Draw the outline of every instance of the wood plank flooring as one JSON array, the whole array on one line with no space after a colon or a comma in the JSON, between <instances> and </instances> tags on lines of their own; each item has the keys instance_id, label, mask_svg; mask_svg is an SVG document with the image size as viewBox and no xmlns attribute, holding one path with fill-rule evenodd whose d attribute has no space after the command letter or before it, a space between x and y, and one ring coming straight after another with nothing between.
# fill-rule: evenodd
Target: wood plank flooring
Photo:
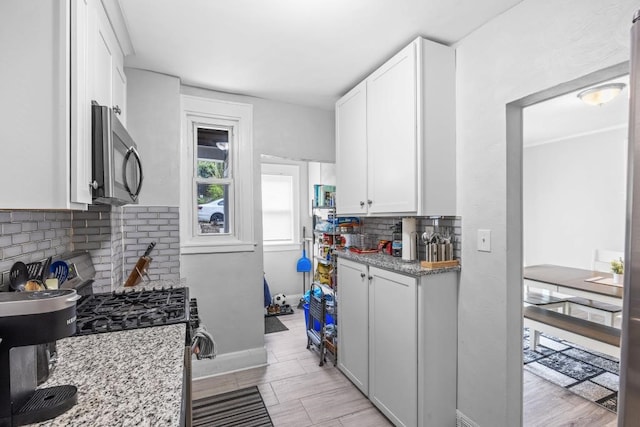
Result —
<instances>
[{"instance_id":1,"label":"wood plank flooring","mask_svg":"<svg viewBox=\"0 0 640 427\"><path fill-rule=\"evenodd\" d=\"M296 310L296 314L279 317L290 330L265 335L269 366L258 368L193 381L193 400L254 385L258 386L275 427L383 427L392 425L351 383L330 361L322 367L318 366L319 360L315 352L306 349L305 321L301 310ZM525 427L616 427L616 415L574 394L525 371L524 376L524 404L523 415Z\"/></svg>"}]
</instances>

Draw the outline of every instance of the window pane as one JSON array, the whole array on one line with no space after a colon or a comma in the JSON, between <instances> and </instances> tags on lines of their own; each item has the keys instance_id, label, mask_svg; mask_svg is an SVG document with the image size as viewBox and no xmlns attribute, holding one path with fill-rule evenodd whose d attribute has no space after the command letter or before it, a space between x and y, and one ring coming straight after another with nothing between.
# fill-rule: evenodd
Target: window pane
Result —
<instances>
[{"instance_id":1,"label":"window pane","mask_svg":"<svg viewBox=\"0 0 640 427\"><path fill-rule=\"evenodd\" d=\"M229 131L224 129L197 128L197 177L202 178L229 178L228 160L229 148Z\"/></svg>"},{"instance_id":2,"label":"window pane","mask_svg":"<svg viewBox=\"0 0 640 427\"><path fill-rule=\"evenodd\" d=\"M197 183L198 192L197 196L197 210L198 222L201 234L220 234L229 232L228 210L229 190L229 185Z\"/></svg>"},{"instance_id":3,"label":"window pane","mask_svg":"<svg viewBox=\"0 0 640 427\"><path fill-rule=\"evenodd\" d=\"M271 242L293 242L294 234L293 184L293 177L289 176L262 174L262 181L263 230L263 240Z\"/></svg>"}]
</instances>

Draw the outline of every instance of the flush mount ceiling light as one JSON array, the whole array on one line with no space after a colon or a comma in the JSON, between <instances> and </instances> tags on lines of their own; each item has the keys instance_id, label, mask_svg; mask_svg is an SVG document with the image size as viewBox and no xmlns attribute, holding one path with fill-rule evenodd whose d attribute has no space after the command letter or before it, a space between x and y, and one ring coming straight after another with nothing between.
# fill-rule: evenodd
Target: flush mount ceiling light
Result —
<instances>
[{"instance_id":1,"label":"flush mount ceiling light","mask_svg":"<svg viewBox=\"0 0 640 427\"><path fill-rule=\"evenodd\" d=\"M577 94L577 97L581 99L584 103L595 106L599 106L612 100L627 86L623 83L611 83L594 87L583 91Z\"/></svg>"},{"instance_id":2,"label":"flush mount ceiling light","mask_svg":"<svg viewBox=\"0 0 640 427\"><path fill-rule=\"evenodd\" d=\"M221 150L223 151L227 151L229 147L229 143L227 142L216 142L216 147Z\"/></svg>"}]
</instances>

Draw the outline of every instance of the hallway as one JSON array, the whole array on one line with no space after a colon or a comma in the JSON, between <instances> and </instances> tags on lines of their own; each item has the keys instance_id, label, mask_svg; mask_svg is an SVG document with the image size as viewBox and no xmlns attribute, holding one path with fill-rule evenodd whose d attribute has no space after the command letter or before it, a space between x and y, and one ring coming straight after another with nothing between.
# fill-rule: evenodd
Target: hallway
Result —
<instances>
[{"instance_id":1,"label":"hallway","mask_svg":"<svg viewBox=\"0 0 640 427\"><path fill-rule=\"evenodd\" d=\"M268 354L268 366L246 370L194 381L193 388L193 399L257 385L261 393L275 427L382 427L392 425L330 361L320 368L317 353L306 349L305 323L302 310L295 309L295 314L278 317L290 330L265 335L265 344ZM524 390L523 427L616 427L616 415L566 390L525 371L523 380Z\"/></svg>"}]
</instances>

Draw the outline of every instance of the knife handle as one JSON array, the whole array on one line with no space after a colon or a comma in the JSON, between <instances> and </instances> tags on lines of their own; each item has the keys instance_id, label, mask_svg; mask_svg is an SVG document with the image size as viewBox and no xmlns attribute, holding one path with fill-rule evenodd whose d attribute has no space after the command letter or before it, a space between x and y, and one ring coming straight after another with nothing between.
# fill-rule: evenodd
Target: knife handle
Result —
<instances>
[{"instance_id":1,"label":"knife handle","mask_svg":"<svg viewBox=\"0 0 640 427\"><path fill-rule=\"evenodd\" d=\"M157 242L151 242L147 248L143 256L144 257L145 257L149 256L154 247L155 247L156 243Z\"/></svg>"}]
</instances>

